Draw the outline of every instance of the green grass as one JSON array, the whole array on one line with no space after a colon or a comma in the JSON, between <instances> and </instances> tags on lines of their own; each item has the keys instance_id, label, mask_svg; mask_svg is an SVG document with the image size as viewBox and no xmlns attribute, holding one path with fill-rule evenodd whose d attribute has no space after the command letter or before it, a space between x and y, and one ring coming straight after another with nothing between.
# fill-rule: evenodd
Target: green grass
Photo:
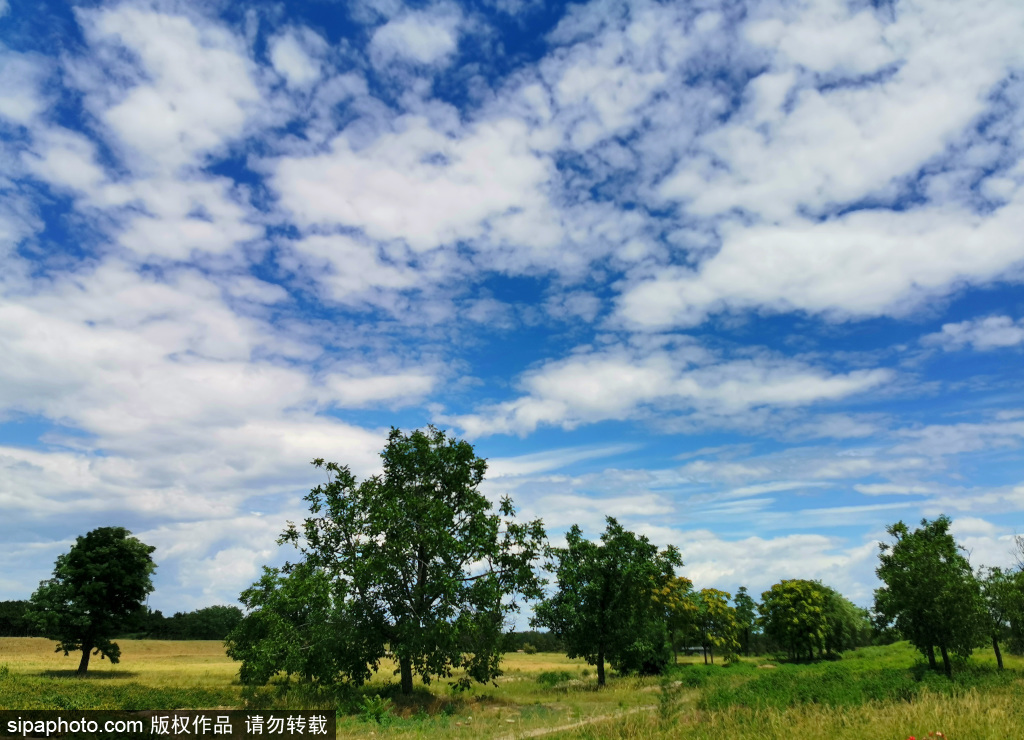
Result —
<instances>
[{"instance_id":1,"label":"green grass","mask_svg":"<svg viewBox=\"0 0 1024 740\"><path fill-rule=\"evenodd\" d=\"M608 739L615 738L782 738L800 740L827 738L921 738L940 729L951 740L1007 738L1006 729L1024 727L1024 659L1007 656L1007 671L997 672L991 652L982 651L955 671L953 682L925 668L919 654L905 644L859 650L845 655L842 660L815 664L784 664L765 659L744 659L729 665L706 666L691 658L660 679L610 676L608 685L598 691L592 667L556 654L508 654L503 663L504 674L496 682L461 693L450 692L445 681L419 687L411 697L402 696L389 666L360 689L324 689L282 680L261 688L239 686L236 668L216 642L122 641L122 663L96 661L85 679L74 675L78 657L53 653L50 641L0 637L0 708L133 709L218 708L226 707L338 709L338 737L448 738L516 738L545 730L545 737Z\"/></svg>"}]
</instances>

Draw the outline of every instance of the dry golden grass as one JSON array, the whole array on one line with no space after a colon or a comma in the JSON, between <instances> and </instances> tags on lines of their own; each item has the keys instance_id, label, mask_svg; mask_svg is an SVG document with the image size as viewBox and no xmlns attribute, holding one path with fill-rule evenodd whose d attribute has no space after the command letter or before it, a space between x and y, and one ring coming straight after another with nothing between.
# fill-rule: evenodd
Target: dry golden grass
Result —
<instances>
[{"instance_id":1,"label":"dry golden grass","mask_svg":"<svg viewBox=\"0 0 1024 740\"><path fill-rule=\"evenodd\" d=\"M211 685L228 686L237 678L238 664L227 657L222 642L213 641L118 640L122 655L117 665L95 656L90 659L88 674L98 679L128 682L137 682L152 686ZM54 642L41 638L0 638L0 665L5 664L14 672L31 676L50 676L73 673L77 670L81 656L80 652L66 656L61 652L54 652Z\"/></svg>"}]
</instances>

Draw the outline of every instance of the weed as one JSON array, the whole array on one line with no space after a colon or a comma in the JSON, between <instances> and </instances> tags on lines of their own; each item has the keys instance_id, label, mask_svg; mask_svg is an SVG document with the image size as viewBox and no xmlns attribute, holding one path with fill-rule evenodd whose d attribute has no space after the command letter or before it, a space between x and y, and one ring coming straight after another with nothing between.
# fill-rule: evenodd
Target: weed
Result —
<instances>
[{"instance_id":1,"label":"weed","mask_svg":"<svg viewBox=\"0 0 1024 740\"><path fill-rule=\"evenodd\" d=\"M389 725L395 717L392 711L393 704L390 698L382 698L379 693L372 697L368 696L364 696L361 701L360 712L360 718L366 722L374 722L380 725L385 726Z\"/></svg>"}]
</instances>

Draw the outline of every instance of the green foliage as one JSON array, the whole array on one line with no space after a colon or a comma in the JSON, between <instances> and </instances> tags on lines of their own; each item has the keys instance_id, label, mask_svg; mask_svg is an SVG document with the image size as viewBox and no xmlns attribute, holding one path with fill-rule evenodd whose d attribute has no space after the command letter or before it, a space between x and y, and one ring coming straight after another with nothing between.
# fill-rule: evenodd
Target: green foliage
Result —
<instances>
[{"instance_id":1,"label":"green foliage","mask_svg":"<svg viewBox=\"0 0 1024 740\"><path fill-rule=\"evenodd\" d=\"M544 671L537 675L537 683L546 688L552 688L558 684L567 682L573 679L573 674L567 671Z\"/></svg>"},{"instance_id":2,"label":"green foliage","mask_svg":"<svg viewBox=\"0 0 1024 740\"><path fill-rule=\"evenodd\" d=\"M524 643L522 649L524 653L529 655L536 654L538 651L536 647L531 643Z\"/></svg>"},{"instance_id":3,"label":"green foliage","mask_svg":"<svg viewBox=\"0 0 1024 740\"><path fill-rule=\"evenodd\" d=\"M132 631L140 633L150 639L187 640L224 640L243 618L243 612L236 606L215 605L188 612L177 612L171 617L164 617L160 611L147 611L137 622L129 627Z\"/></svg>"},{"instance_id":4,"label":"green foliage","mask_svg":"<svg viewBox=\"0 0 1024 740\"><path fill-rule=\"evenodd\" d=\"M508 652L514 652L521 649L525 651L527 643L535 648L536 652L549 653L564 653L565 647L561 640L551 633L546 631L534 631L516 631L508 633L502 639L503 651Z\"/></svg>"},{"instance_id":5,"label":"green foliage","mask_svg":"<svg viewBox=\"0 0 1024 740\"><path fill-rule=\"evenodd\" d=\"M682 707L682 699L686 686L673 675L663 675L659 682L658 703L658 718L663 726L668 726L674 723Z\"/></svg>"},{"instance_id":6,"label":"green foliage","mask_svg":"<svg viewBox=\"0 0 1024 740\"><path fill-rule=\"evenodd\" d=\"M698 706L706 710L721 710L736 706L743 706L756 709L773 708L779 709L802 704L821 704L831 706L857 706L868 700L906 700L917 694L917 684L908 671L888 671L870 676L858 676L842 664L833 663L822 666L818 669L790 665L763 672L741 685L719 684L702 696Z\"/></svg>"},{"instance_id":7,"label":"green foliage","mask_svg":"<svg viewBox=\"0 0 1024 740\"><path fill-rule=\"evenodd\" d=\"M622 672L659 672L670 658L663 608L652 597L673 575L673 569L683 564L675 547L661 551L648 540L624 529L610 516L599 544L586 540L580 528L574 525L566 535L567 548L548 548L548 568L557 578L557 592L537 605L532 625L545 627L565 642L569 657L582 657L597 667L598 685L605 685L605 659Z\"/></svg>"},{"instance_id":8,"label":"green foliage","mask_svg":"<svg viewBox=\"0 0 1024 740\"><path fill-rule=\"evenodd\" d=\"M132 537L129 531L121 527L101 527L79 537L68 553L58 556L51 579L43 582L31 598L31 608L26 615L42 635L58 642L56 651L83 651L78 673L83 674L87 671L91 651L116 663L120 660L120 648L110 638L117 634L142 610L144 598L153 590L151 576L156 567L150 556L155 549Z\"/></svg>"},{"instance_id":9,"label":"green foliage","mask_svg":"<svg viewBox=\"0 0 1024 740\"><path fill-rule=\"evenodd\" d=\"M365 681L386 654L400 665L402 693L411 694L414 672L426 682L463 667L469 680L487 682L500 674L499 665L505 620L523 598L540 597L540 582L532 567L545 538L542 522L517 523L510 499L503 499L496 513L478 489L486 470L486 460L477 457L470 443L458 441L431 427L405 435L393 427L382 455L384 474L358 483L347 467L319 459L312 462L327 471L327 481L307 495L311 515L300 528L292 524L279 540L300 547L303 567L289 566L284 579L271 571L242 598L253 610L231 636L232 655L243 661L243 672L250 680L264 680L276 670L303 669L296 672L321 680ZM286 580L297 573L292 591L310 590L314 596L315 623L295 611L290 596L275 597L269 592L285 587ZM307 658L314 645L328 657ZM260 616L267 607L271 616Z\"/></svg>"},{"instance_id":10,"label":"green foliage","mask_svg":"<svg viewBox=\"0 0 1024 740\"><path fill-rule=\"evenodd\" d=\"M334 582L324 570L302 562L285 574L275 569L265 568L263 578L241 594L240 599L251 611L226 638L227 656L242 662L239 679L245 684L264 684L278 672L297 676L307 681L330 684L342 679L360 684L369 678L384 652L382 647L372 661L354 653L347 641L359 639L359 635L345 616L345 603L338 593L345 585Z\"/></svg>"},{"instance_id":11,"label":"green foliage","mask_svg":"<svg viewBox=\"0 0 1024 740\"><path fill-rule=\"evenodd\" d=\"M18 637L39 636L38 631L32 620L27 617L30 607L30 601L24 600L0 601L0 637Z\"/></svg>"},{"instance_id":12,"label":"green foliage","mask_svg":"<svg viewBox=\"0 0 1024 740\"><path fill-rule=\"evenodd\" d=\"M1019 647L1024 626L1024 571L1008 572L998 568L991 568L979 573L979 579L984 609L983 631L990 640L997 658L999 669L1003 668L1003 661L999 646L1000 641L1009 638L1010 649L1015 651Z\"/></svg>"},{"instance_id":13,"label":"green foliage","mask_svg":"<svg viewBox=\"0 0 1024 740\"><path fill-rule=\"evenodd\" d=\"M827 656L836 656L842 652L871 644L873 632L868 611L858 607L834 590L826 586L822 586L826 593L825 613L825 632L822 646Z\"/></svg>"},{"instance_id":14,"label":"green foliage","mask_svg":"<svg viewBox=\"0 0 1024 740\"><path fill-rule=\"evenodd\" d=\"M693 585L691 580L682 576L675 576L668 579L661 586L654 589L653 598L658 607L662 611L672 648L678 660L678 650L695 644L699 639L698 614L699 610L697 602L693 598Z\"/></svg>"},{"instance_id":15,"label":"green foliage","mask_svg":"<svg viewBox=\"0 0 1024 740\"><path fill-rule=\"evenodd\" d=\"M950 520L944 515L933 521L922 519L921 528L912 531L901 521L888 527L887 532L896 539L894 544L881 543L880 564L876 572L884 586L875 591L875 610L882 624L892 624L935 665L935 647L941 652L946 675L951 675L951 655L966 658L973 651L986 620L980 588L968 561L949 532Z\"/></svg>"},{"instance_id":16,"label":"green foliage","mask_svg":"<svg viewBox=\"0 0 1024 740\"><path fill-rule=\"evenodd\" d=\"M730 594L721 590L707 588L689 596L695 607L694 614L696 632L705 651L710 652L712 664L714 660L714 652L716 648L725 661L735 658L740 647L738 639L739 627L734 608L728 605Z\"/></svg>"},{"instance_id":17,"label":"green foliage","mask_svg":"<svg viewBox=\"0 0 1024 740\"><path fill-rule=\"evenodd\" d=\"M772 586L770 590L762 593L762 602L759 607L760 621L766 635L776 643L791 659L806 658L813 659L815 647L821 652L827 632L827 610L830 591L817 582L799 579L791 579L782 581Z\"/></svg>"},{"instance_id":18,"label":"green foliage","mask_svg":"<svg viewBox=\"0 0 1024 740\"><path fill-rule=\"evenodd\" d=\"M740 650L745 656L750 654L752 643L752 638L757 626L757 604L749 594L745 586L741 586L733 597L733 601L739 633Z\"/></svg>"},{"instance_id":19,"label":"green foliage","mask_svg":"<svg viewBox=\"0 0 1024 740\"><path fill-rule=\"evenodd\" d=\"M395 717L393 713L393 701L389 698L382 698L379 693L373 696L366 696L362 697L360 705L360 717L363 721L370 722L385 726L390 724Z\"/></svg>"}]
</instances>

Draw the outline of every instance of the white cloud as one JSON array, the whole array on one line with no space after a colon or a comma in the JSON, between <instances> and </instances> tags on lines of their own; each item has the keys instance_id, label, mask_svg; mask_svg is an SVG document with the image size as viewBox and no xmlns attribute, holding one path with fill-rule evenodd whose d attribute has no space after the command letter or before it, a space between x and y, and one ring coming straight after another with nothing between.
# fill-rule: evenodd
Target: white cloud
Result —
<instances>
[{"instance_id":1,"label":"white cloud","mask_svg":"<svg viewBox=\"0 0 1024 740\"><path fill-rule=\"evenodd\" d=\"M44 109L46 102L40 89L49 65L43 58L32 54L21 54L0 47L0 66L3 70L4 83L0 90L0 117L20 125L29 125Z\"/></svg>"},{"instance_id":2,"label":"white cloud","mask_svg":"<svg viewBox=\"0 0 1024 740\"><path fill-rule=\"evenodd\" d=\"M370 44L370 52L376 66L383 67L396 60L428 65L446 63L457 49L460 25L462 21L460 10L453 6L443 5L421 11L411 11L389 21L374 31Z\"/></svg>"},{"instance_id":3,"label":"white cloud","mask_svg":"<svg viewBox=\"0 0 1024 740\"><path fill-rule=\"evenodd\" d=\"M374 406L385 402L394 405L413 403L428 395L438 384L439 378L434 374L419 372L408 372L393 374L368 371L361 375L347 373L329 375L325 380L325 386L328 391L330 402L338 407L347 408Z\"/></svg>"},{"instance_id":4,"label":"white cloud","mask_svg":"<svg viewBox=\"0 0 1024 740\"><path fill-rule=\"evenodd\" d=\"M730 309L763 308L779 312L805 311L839 318L904 315L930 298L948 294L959 283L986 284L1024 257L1024 243L1016 235L1024 231L1024 190L1015 201L984 218L946 208L928 208L916 212L860 211L819 223L792 221L778 225L724 227L722 250L696 268L674 267L660 271L655 278L637 281L621 295L618 311L625 324L639 329L658 329L670 326L692 326L702 323L709 313Z\"/></svg>"},{"instance_id":5,"label":"white cloud","mask_svg":"<svg viewBox=\"0 0 1024 740\"><path fill-rule=\"evenodd\" d=\"M973 423L945 424L932 424L918 428L901 429L894 434L895 438L905 440L893 446L893 452L897 454L918 454L930 456L956 455L976 451L1018 447L1024 439L1024 419Z\"/></svg>"},{"instance_id":6,"label":"white cloud","mask_svg":"<svg viewBox=\"0 0 1024 740\"><path fill-rule=\"evenodd\" d=\"M490 458L487 463L490 480L531 475L562 468L581 461L608 457L636 450L636 445L621 444L617 445L591 446L556 449L504 458Z\"/></svg>"},{"instance_id":7,"label":"white cloud","mask_svg":"<svg viewBox=\"0 0 1024 740\"><path fill-rule=\"evenodd\" d=\"M1024 343L1024 318L1016 321L1008 316L991 316L981 319L969 320L961 322L944 324L939 332L922 337L922 344L935 345L951 351L960 349L968 345L979 351L984 351L1015 346Z\"/></svg>"},{"instance_id":8,"label":"white cloud","mask_svg":"<svg viewBox=\"0 0 1024 740\"><path fill-rule=\"evenodd\" d=\"M321 65L315 58L326 51L327 43L312 30L304 29L291 29L271 40L269 56L276 71L284 77L290 86L298 88L306 88L321 78Z\"/></svg>"},{"instance_id":9,"label":"white cloud","mask_svg":"<svg viewBox=\"0 0 1024 740\"><path fill-rule=\"evenodd\" d=\"M927 495L935 492L934 486L915 485L893 484L888 483L886 484L859 484L854 486L855 490L866 495Z\"/></svg>"},{"instance_id":10,"label":"white cloud","mask_svg":"<svg viewBox=\"0 0 1024 740\"><path fill-rule=\"evenodd\" d=\"M526 434L543 425L558 425L568 429L584 424L607 420L632 418L651 405L661 410L694 410L714 416L739 415L754 408L798 406L826 400L836 400L874 388L888 381L892 374L886 370L859 370L837 375L793 360L762 358L713 362L698 348L690 346L681 351L632 352L621 348L578 353L564 360L551 362L525 374L519 382L527 395L486 408L475 414L459 416L450 419L472 437L497 433Z\"/></svg>"},{"instance_id":11,"label":"white cloud","mask_svg":"<svg viewBox=\"0 0 1024 740\"><path fill-rule=\"evenodd\" d=\"M395 133L384 133L364 148L356 149L344 133L333 141L328 154L305 157L284 157L273 163L272 185L280 193L282 203L303 227L340 225L362 228L370 238L381 240L403 239L416 251L426 251L457 240L473 240L490 232L490 239L499 243L506 240L538 252L556 244L562 235L542 191L552 173L551 163L530 149L527 129L521 122L509 119L482 122L456 137L434 129L426 118L413 116L397 120Z\"/></svg>"},{"instance_id":12,"label":"white cloud","mask_svg":"<svg viewBox=\"0 0 1024 740\"><path fill-rule=\"evenodd\" d=\"M96 187L107 178L103 170L96 162L96 148L94 143L81 134L59 127L37 130L33 148L35 152L22 154L27 170L37 177L54 185L80 191L88 191Z\"/></svg>"},{"instance_id":13,"label":"white cloud","mask_svg":"<svg viewBox=\"0 0 1024 740\"><path fill-rule=\"evenodd\" d=\"M220 148L243 133L249 111L260 99L241 41L222 28L179 15L168 15L123 5L113 9L77 12L88 42L98 49L126 50L138 57L145 77L126 89L110 85L109 80L96 81L101 87L88 89L87 105L95 111L135 165L172 171ZM90 79L83 74L81 83L88 85Z\"/></svg>"}]
</instances>

